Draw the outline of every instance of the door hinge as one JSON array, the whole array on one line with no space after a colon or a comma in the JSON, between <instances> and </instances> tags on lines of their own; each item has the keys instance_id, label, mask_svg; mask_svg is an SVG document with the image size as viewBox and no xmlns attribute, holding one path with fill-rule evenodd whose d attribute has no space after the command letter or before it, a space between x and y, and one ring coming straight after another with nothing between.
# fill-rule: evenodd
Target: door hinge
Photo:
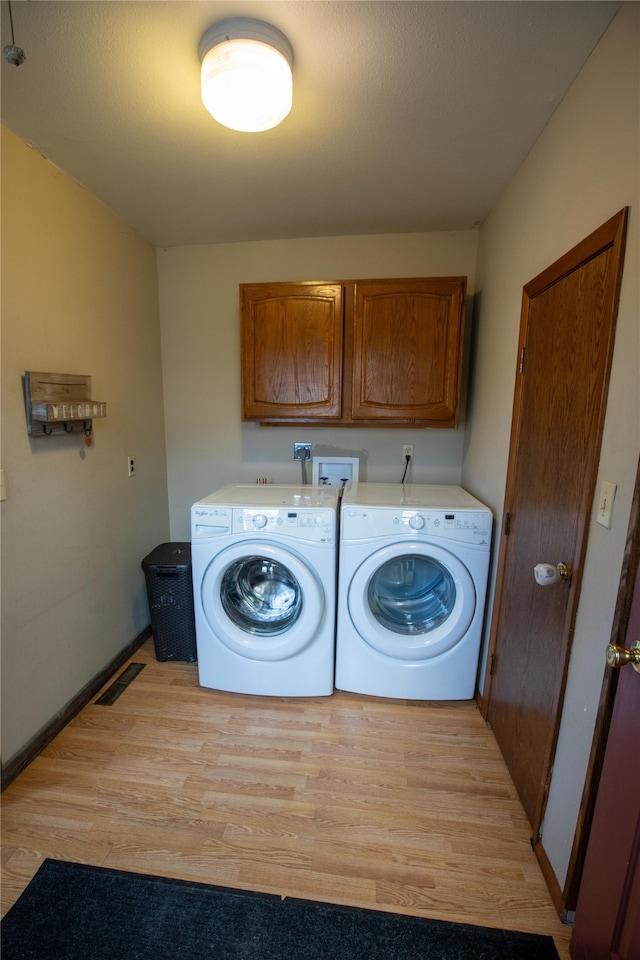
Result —
<instances>
[{"instance_id":1,"label":"door hinge","mask_svg":"<svg viewBox=\"0 0 640 960\"><path fill-rule=\"evenodd\" d=\"M519 370L522 375L524 372L525 361L526 347L522 346L520 354Z\"/></svg>"},{"instance_id":2,"label":"door hinge","mask_svg":"<svg viewBox=\"0 0 640 960\"><path fill-rule=\"evenodd\" d=\"M497 656L495 653L492 653L490 659L489 676L494 676L496 668Z\"/></svg>"},{"instance_id":3,"label":"door hinge","mask_svg":"<svg viewBox=\"0 0 640 960\"><path fill-rule=\"evenodd\" d=\"M503 532L505 536L510 535L511 529L511 512L506 512L504 520Z\"/></svg>"}]
</instances>

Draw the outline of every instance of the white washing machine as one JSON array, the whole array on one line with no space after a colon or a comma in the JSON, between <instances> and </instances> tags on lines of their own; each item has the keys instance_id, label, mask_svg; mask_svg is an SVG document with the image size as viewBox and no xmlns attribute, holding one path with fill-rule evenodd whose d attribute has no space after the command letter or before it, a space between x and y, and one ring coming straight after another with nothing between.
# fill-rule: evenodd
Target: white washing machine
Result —
<instances>
[{"instance_id":1,"label":"white washing machine","mask_svg":"<svg viewBox=\"0 0 640 960\"><path fill-rule=\"evenodd\" d=\"M294 697L330 695L334 688L337 539L337 493L323 487L272 485L229 485L191 506L192 565L199 678L201 686L242 693Z\"/></svg>"},{"instance_id":2,"label":"white washing machine","mask_svg":"<svg viewBox=\"0 0 640 960\"><path fill-rule=\"evenodd\" d=\"M430 700L463 700L473 698L478 665L489 565L492 518L491 510L458 486L360 483L347 486L342 499L339 557L339 582L336 645L336 685L338 689L391 698Z\"/></svg>"}]
</instances>

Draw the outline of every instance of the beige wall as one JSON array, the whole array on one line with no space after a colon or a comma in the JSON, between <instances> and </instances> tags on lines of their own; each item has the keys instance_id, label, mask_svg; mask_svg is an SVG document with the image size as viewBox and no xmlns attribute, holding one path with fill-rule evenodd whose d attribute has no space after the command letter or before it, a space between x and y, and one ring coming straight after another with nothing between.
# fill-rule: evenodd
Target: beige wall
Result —
<instances>
[{"instance_id":1,"label":"beige wall","mask_svg":"<svg viewBox=\"0 0 640 960\"><path fill-rule=\"evenodd\" d=\"M361 456L361 479L376 482L400 481L403 467L402 443L414 443L413 482L460 483L464 426L454 430L315 428L262 427L240 421L240 353L238 311L238 284L243 282L456 275L467 276L470 295L474 290L477 235L475 231L444 233L330 238L226 244L158 250L164 388L172 540L189 538L189 505L227 482L253 482L260 476L275 482L298 483L301 465L292 461L294 440L312 442L315 454L356 455Z\"/></svg>"},{"instance_id":2,"label":"beige wall","mask_svg":"<svg viewBox=\"0 0 640 960\"><path fill-rule=\"evenodd\" d=\"M592 521L561 731L542 841L561 885L565 880L605 664L604 651L611 627L640 445L640 428L639 209L640 158L638 148L639 94L639 4L631 3L623 7L480 232L478 268L478 335L462 481L501 514L504 492L523 285L624 206L631 208L615 347L598 482L608 479L618 484L611 531Z\"/></svg>"},{"instance_id":3,"label":"beige wall","mask_svg":"<svg viewBox=\"0 0 640 960\"><path fill-rule=\"evenodd\" d=\"M79 186L9 132L2 130L2 462L8 495L2 506L2 758L6 762L148 624L149 618L140 561L158 543L169 538L155 250ZM94 422L94 446L87 448L79 434L31 441L27 434L21 380L25 370L91 374L93 398L107 402L107 418ZM129 480L126 472L126 454L136 457L138 476Z\"/></svg>"}]
</instances>

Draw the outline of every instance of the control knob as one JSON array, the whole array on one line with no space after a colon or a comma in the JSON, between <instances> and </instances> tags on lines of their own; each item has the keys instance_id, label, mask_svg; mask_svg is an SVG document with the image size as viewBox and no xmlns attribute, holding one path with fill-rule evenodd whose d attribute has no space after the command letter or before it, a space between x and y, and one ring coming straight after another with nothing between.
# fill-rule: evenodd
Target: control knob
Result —
<instances>
[{"instance_id":1,"label":"control knob","mask_svg":"<svg viewBox=\"0 0 640 960\"><path fill-rule=\"evenodd\" d=\"M267 524L267 517L263 514L256 514L253 518L253 526L258 529L263 529Z\"/></svg>"},{"instance_id":2,"label":"control knob","mask_svg":"<svg viewBox=\"0 0 640 960\"><path fill-rule=\"evenodd\" d=\"M409 524L413 529L418 530L422 529L424 527L425 523L424 517L417 515L412 515L409 520Z\"/></svg>"}]
</instances>

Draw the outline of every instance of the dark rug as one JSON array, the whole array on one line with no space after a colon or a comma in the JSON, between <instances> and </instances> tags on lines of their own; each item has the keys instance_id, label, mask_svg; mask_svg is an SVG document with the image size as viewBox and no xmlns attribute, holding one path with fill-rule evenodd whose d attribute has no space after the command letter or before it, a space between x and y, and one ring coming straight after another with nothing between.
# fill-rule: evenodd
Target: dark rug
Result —
<instances>
[{"instance_id":1,"label":"dark rug","mask_svg":"<svg viewBox=\"0 0 640 960\"><path fill-rule=\"evenodd\" d=\"M552 938L293 899L46 859L20 898L1 921L2 960L231 960L469 960L559 960Z\"/></svg>"}]
</instances>

